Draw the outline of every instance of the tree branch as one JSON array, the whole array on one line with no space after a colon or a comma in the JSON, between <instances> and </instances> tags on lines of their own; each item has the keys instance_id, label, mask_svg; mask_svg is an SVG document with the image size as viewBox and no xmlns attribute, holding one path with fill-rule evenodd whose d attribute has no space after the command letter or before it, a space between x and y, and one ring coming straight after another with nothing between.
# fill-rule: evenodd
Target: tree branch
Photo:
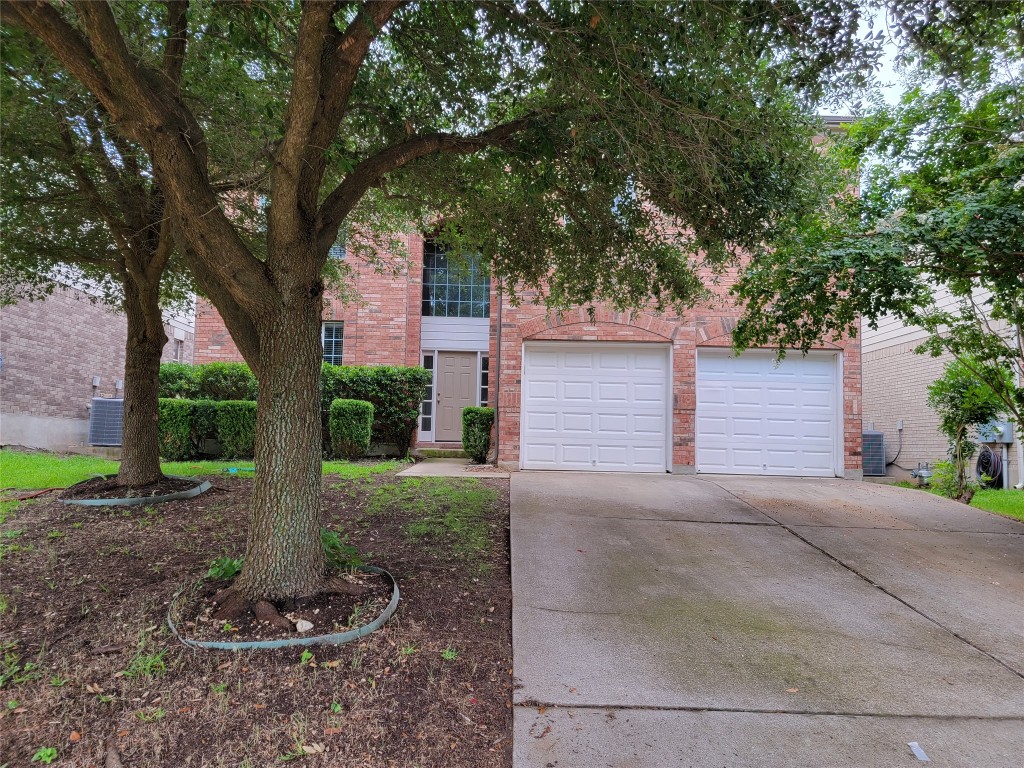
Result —
<instances>
[{"instance_id":1,"label":"tree branch","mask_svg":"<svg viewBox=\"0 0 1024 768\"><path fill-rule=\"evenodd\" d=\"M187 43L187 18L188 0L169 0L167 4L168 22L168 35L163 58L162 72L173 85L176 91L179 87L183 68Z\"/></svg>"},{"instance_id":2,"label":"tree branch","mask_svg":"<svg viewBox=\"0 0 1024 768\"><path fill-rule=\"evenodd\" d=\"M341 222L367 191L378 183L388 174L420 158L437 153L458 154L471 154L485 148L505 145L511 137L535 123L537 115L530 115L510 121L477 134L468 136L440 133L414 136L402 142L386 148L375 155L360 162L327 197L321 206L317 219L317 246L325 251L335 241Z\"/></svg>"},{"instance_id":3,"label":"tree branch","mask_svg":"<svg viewBox=\"0 0 1024 768\"><path fill-rule=\"evenodd\" d=\"M78 79L110 109L116 104L107 75L95 65L96 56L83 36L66 22L54 6L43 2L34 3L0 0L0 11L5 23L12 22L34 33L53 51L74 76Z\"/></svg>"}]
</instances>

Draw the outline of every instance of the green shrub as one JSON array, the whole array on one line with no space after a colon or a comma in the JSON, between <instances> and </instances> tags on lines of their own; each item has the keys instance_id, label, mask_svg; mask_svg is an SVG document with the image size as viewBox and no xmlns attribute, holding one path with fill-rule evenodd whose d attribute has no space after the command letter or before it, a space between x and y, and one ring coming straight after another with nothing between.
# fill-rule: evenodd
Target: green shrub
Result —
<instances>
[{"instance_id":1,"label":"green shrub","mask_svg":"<svg viewBox=\"0 0 1024 768\"><path fill-rule=\"evenodd\" d=\"M330 404L329 432L332 455L350 460L358 459L366 453L370 445L374 416L374 406L365 400L336 399Z\"/></svg>"},{"instance_id":2,"label":"green shrub","mask_svg":"<svg viewBox=\"0 0 1024 768\"><path fill-rule=\"evenodd\" d=\"M224 401L256 400L258 391L257 380L245 363L210 363L195 366L196 376L196 396L201 399Z\"/></svg>"},{"instance_id":3,"label":"green shrub","mask_svg":"<svg viewBox=\"0 0 1024 768\"><path fill-rule=\"evenodd\" d=\"M415 431L420 405L432 380L431 372L419 367L381 366L336 366L324 364L322 375L322 409L329 414L330 403L337 399L350 399L367 401L374 406L373 440L379 443L395 445L400 456L407 455Z\"/></svg>"},{"instance_id":4,"label":"green shrub","mask_svg":"<svg viewBox=\"0 0 1024 768\"><path fill-rule=\"evenodd\" d=\"M198 392L198 387L196 367L192 365L178 362L162 363L159 370L159 397L164 398L175 398L194 399Z\"/></svg>"},{"instance_id":5,"label":"green shrub","mask_svg":"<svg viewBox=\"0 0 1024 768\"><path fill-rule=\"evenodd\" d=\"M218 403L208 400L193 400L174 398L161 398L159 402L158 432L160 445L160 454L163 458L174 461L186 460L195 458L200 454L205 439L217 437L216 411Z\"/></svg>"},{"instance_id":6,"label":"green shrub","mask_svg":"<svg viewBox=\"0 0 1024 768\"><path fill-rule=\"evenodd\" d=\"M160 398L158 409L158 435L161 457L173 461L190 459L194 457L195 448L192 435L195 401L186 399Z\"/></svg>"},{"instance_id":7,"label":"green shrub","mask_svg":"<svg viewBox=\"0 0 1024 768\"><path fill-rule=\"evenodd\" d=\"M463 436L462 440L464 449L470 458L476 463L481 464L486 462L490 447L491 439L491 431L494 421L494 409L486 407L465 407L462 413Z\"/></svg>"},{"instance_id":8,"label":"green shrub","mask_svg":"<svg viewBox=\"0 0 1024 768\"><path fill-rule=\"evenodd\" d=\"M196 453L201 453L204 440L217 438L217 421L216 421L218 401L204 400L194 400L194 408L192 416L192 432Z\"/></svg>"},{"instance_id":9,"label":"green shrub","mask_svg":"<svg viewBox=\"0 0 1024 768\"><path fill-rule=\"evenodd\" d=\"M254 451L257 403L247 400L232 400L216 403L216 434L222 450L221 456L226 459L243 458L252 458Z\"/></svg>"}]
</instances>

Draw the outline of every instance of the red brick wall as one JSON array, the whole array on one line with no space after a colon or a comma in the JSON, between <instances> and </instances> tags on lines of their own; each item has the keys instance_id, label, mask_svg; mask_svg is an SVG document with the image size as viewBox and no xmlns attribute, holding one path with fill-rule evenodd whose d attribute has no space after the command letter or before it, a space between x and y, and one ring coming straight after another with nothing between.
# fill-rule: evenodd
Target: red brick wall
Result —
<instances>
[{"instance_id":1,"label":"red brick wall","mask_svg":"<svg viewBox=\"0 0 1024 768\"><path fill-rule=\"evenodd\" d=\"M353 254L348 257L353 272L350 286L358 298L347 303L330 293L325 297L323 321L344 321L343 362L349 365L420 365L420 342L423 238L417 235L406 235L401 238L410 255L407 264L401 254L384 253L380 265L371 264ZM242 361L241 356L216 309L207 301L199 300L196 316L195 364L222 361Z\"/></svg>"},{"instance_id":2,"label":"red brick wall","mask_svg":"<svg viewBox=\"0 0 1024 768\"><path fill-rule=\"evenodd\" d=\"M498 427L499 460L515 464L519 462L522 352L524 342L543 340L618 341L637 343L671 343L673 367L673 466L694 467L695 459L696 354L699 347L731 346L731 334L741 310L734 306L730 309L725 298L709 307L698 307L680 316L669 313L660 316L650 312L618 313L607 307L598 307L593 318L583 309L554 315L535 305L525 303L516 309L506 304L502 309L500 411ZM819 349L842 349L843 367L844 449L846 470L855 474L861 470L861 412L860 339L848 339L839 344L823 343ZM491 360L495 360L497 320L492 310ZM728 282L716 289L724 296Z\"/></svg>"},{"instance_id":3,"label":"red brick wall","mask_svg":"<svg viewBox=\"0 0 1024 768\"><path fill-rule=\"evenodd\" d=\"M672 343L673 353L673 465L687 467L695 465L694 422L696 400L695 369L698 346L728 346L740 311L726 294L737 273L733 270L713 281L707 273L707 284L712 285L715 297L705 305L679 315L670 312L659 316L652 312L620 313L599 305L593 319L582 309L551 316L544 307L530 303L534 294L521 294L522 305L513 308L506 300L501 311L500 381L496 381L498 321L498 285L492 281L490 354L491 366L490 405L499 402L499 460L516 464L519 460L519 441L522 347L525 340L628 341L638 343ZM348 364L420 364L420 335L423 238L413 234L405 237L412 267L400 270L398 274L380 274L370 265L353 258L353 285L361 299L348 305L330 297L325 303L324 319L345 321L344 361ZM861 467L861 396L860 341L856 339L820 345L825 349L843 350L845 467L855 474ZM197 310L195 362L241 359L215 311L207 304Z\"/></svg>"}]
</instances>

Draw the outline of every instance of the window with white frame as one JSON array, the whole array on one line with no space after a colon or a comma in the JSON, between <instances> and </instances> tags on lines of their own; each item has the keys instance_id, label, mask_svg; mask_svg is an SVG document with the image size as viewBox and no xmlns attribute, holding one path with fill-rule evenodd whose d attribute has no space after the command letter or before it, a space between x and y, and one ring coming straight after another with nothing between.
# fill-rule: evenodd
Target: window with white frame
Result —
<instances>
[{"instance_id":1,"label":"window with white frame","mask_svg":"<svg viewBox=\"0 0 1024 768\"><path fill-rule=\"evenodd\" d=\"M478 255L469 255L459 258L451 256L444 247L432 240L427 240L424 245L423 288L422 315L429 317L489 318L490 279Z\"/></svg>"},{"instance_id":2,"label":"window with white frame","mask_svg":"<svg viewBox=\"0 0 1024 768\"><path fill-rule=\"evenodd\" d=\"M480 385L480 405L487 408L489 397L489 359L486 355L481 358Z\"/></svg>"},{"instance_id":3,"label":"window with white frame","mask_svg":"<svg viewBox=\"0 0 1024 768\"><path fill-rule=\"evenodd\" d=\"M339 365L343 364L344 322L323 322L322 330L323 361L330 364Z\"/></svg>"},{"instance_id":4,"label":"window with white frame","mask_svg":"<svg viewBox=\"0 0 1024 768\"><path fill-rule=\"evenodd\" d=\"M432 383L427 386L425 398L421 403L421 419L420 428L421 432L428 433L432 432L433 404L433 384ZM434 365L434 356L426 353L423 357L423 368L433 373Z\"/></svg>"}]
</instances>

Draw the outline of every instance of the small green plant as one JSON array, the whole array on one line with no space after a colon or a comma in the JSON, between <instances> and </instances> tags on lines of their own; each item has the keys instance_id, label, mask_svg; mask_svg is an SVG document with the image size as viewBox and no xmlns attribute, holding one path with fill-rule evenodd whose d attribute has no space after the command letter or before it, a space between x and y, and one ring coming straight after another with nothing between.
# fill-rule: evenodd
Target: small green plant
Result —
<instances>
[{"instance_id":1,"label":"small green plant","mask_svg":"<svg viewBox=\"0 0 1024 768\"><path fill-rule=\"evenodd\" d=\"M53 687L61 687L65 686L68 682L68 680L62 677L56 675L50 678L49 684Z\"/></svg>"},{"instance_id":2,"label":"small green plant","mask_svg":"<svg viewBox=\"0 0 1024 768\"><path fill-rule=\"evenodd\" d=\"M221 632L237 632L239 628L232 624L229 620L225 620L221 628Z\"/></svg>"},{"instance_id":3,"label":"small green plant","mask_svg":"<svg viewBox=\"0 0 1024 768\"><path fill-rule=\"evenodd\" d=\"M11 642L0 645L0 689L4 688L10 685L18 685L40 679L41 674L36 663L29 661L23 661L21 656L17 652L15 643Z\"/></svg>"},{"instance_id":4,"label":"small green plant","mask_svg":"<svg viewBox=\"0 0 1024 768\"><path fill-rule=\"evenodd\" d=\"M224 694L228 687L228 682L221 682L219 683L211 683L211 691L216 694Z\"/></svg>"},{"instance_id":5,"label":"small green plant","mask_svg":"<svg viewBox=\"0 0 1024 768\"><path fill-rule=\"evenodd\" d=\"M328 566L335 568L352 568L363 565L364 561L357 548L349 542L348 534L341 535L326 528L321 528L320 533L322 543L325 551L325 555Z\"/></svg>"},{"instance_id":6,"label":"small green plant","mask_svg":"<svg viewBox=\"0 0 1024 768\"><path fill-rule=\"evenodd\" d=\"M331 713L336 714L340 714L342 711L342 706L339 702L335 701L331 703L330 708Z\"/></svg>"},{"instance_id":7,"label":"small green plant","mask_svg":"<svg viewBox=\"0 0 1024 768\"><path fill-rule=\"evenodd\" d=\"M44 764L48 764L52 763L57 759L58 753L57 749L53 747L42 747L36 751L30 761L34 763L36 762Z\"/></svg>"},{"instance_id":8,"label":"small green plant","mask_svg":"<svg viewBox=\"0 0 1024 768\"><path fill-rule=\"evenodd\" d=\"M0 595L0 615L5 615L9 612L13 613L12 607L6 594L2 594L4 595Z\"/></svg>"},{"instance_id":9,"label":"small green plant","mask_svg":"<svg viewBox=\"0 0 1024 768\"><path fill-rule=\"evenodd\" d=\"M12 711L16 709L20 706L20 701L11 699L7 701L6 705L8 709Z\"/></svg>"},{"instance_id":10,"label":"small green plant","mask_svg":"<svg viewBox=\"0 0 1024 768\"><path fill-rule=\"evenodd\" d=\"M971 438L973 430L978 426L996 418L1005 406L993 390L977 373L978 368L991 368L990 364L974 360L958 360L946 366L943 376L928 386L928 404L940 417L939 428L949 441L947 468L941 470L945 477L940 481L933 477L933 484L947 497L969 504L978 486L969 478L968 463L977 446ZM1005 370L989 371L988 379L1009 378L1009 372ZM941 471L936 466L936 478Z\"/></svg>"},{"instance_id":11,"label":"small green plant","mask_svg":"<svg viewBox=\"0 0 1024 768\"><path fill-rule=\"evenodd\" d=\"M165 717L166 713L165 709L161 707L157 707L155 708L150 708L147 710L141 710L136 712L135 715L141 722L148 723L157 721Z\"/></svg>"},{"instance_id":12,"label":"small green plant","mask_svg":"<svg viewBox=\"0 0 1024 768\"><path fill-rule=\"evenodd\" d=\"M315 655L307 649L302 651L299 662L299 666L310 665L315 661Z\"/></svg>"},{"instance_id":13,"label":"small green plant","mask_svg":"<svg viewBox=\"0 0 1024 768\"><path fill-rule=\"evenodd\" d=\"M453 661L458 658L458 654L457 650L450 646L441 651L441 657L446 661Z\"/></svg>"},{"instance_id":14,"label":"small green plant","mask_svg":"<svg viewBox=\"0 0 1024 768\"><path fill-rule=\"evenodd\" d=\"M418 650L417 646L410 644L404 646L399 649L400 656L406 657L410 656L416 653Z\"/></svg>"},{"instance_id":15,"label":"small green plant","mask_svg":"<svg viewBox=\"0 0 1024 768\"><path fill-rule=\"evenodd\" d=\"M166 650L165 649L156 654L144 654L140 651L131 661L127 669L124 670L125 676L131 679L142 678L154 678L159 677L166 673L167 667L164 657Z\"/></svg>"},{"instance_id":16,"label":"small green plant","mask_svg":"<svg viewBox=\"0 0 1024 768\"><path fill-rule=\"evenodd\" d=\"M50 530L46 535L47 539L53 540L57 540L62 538L66 535L64 532L57 530Z\"/></svg>"},{"instance_id":17,"label":"small green plant","mask_svg":"<svg viewBox=\"0 0 1024 768\"><path fill-rule=\"evenodd\" d=\"M229 580L233 578L241 571L242 565L242 558L232 558L227 556L223 556L214 559L211 564L206 577L221 580Z\"/></svg>"}]
</instances>

